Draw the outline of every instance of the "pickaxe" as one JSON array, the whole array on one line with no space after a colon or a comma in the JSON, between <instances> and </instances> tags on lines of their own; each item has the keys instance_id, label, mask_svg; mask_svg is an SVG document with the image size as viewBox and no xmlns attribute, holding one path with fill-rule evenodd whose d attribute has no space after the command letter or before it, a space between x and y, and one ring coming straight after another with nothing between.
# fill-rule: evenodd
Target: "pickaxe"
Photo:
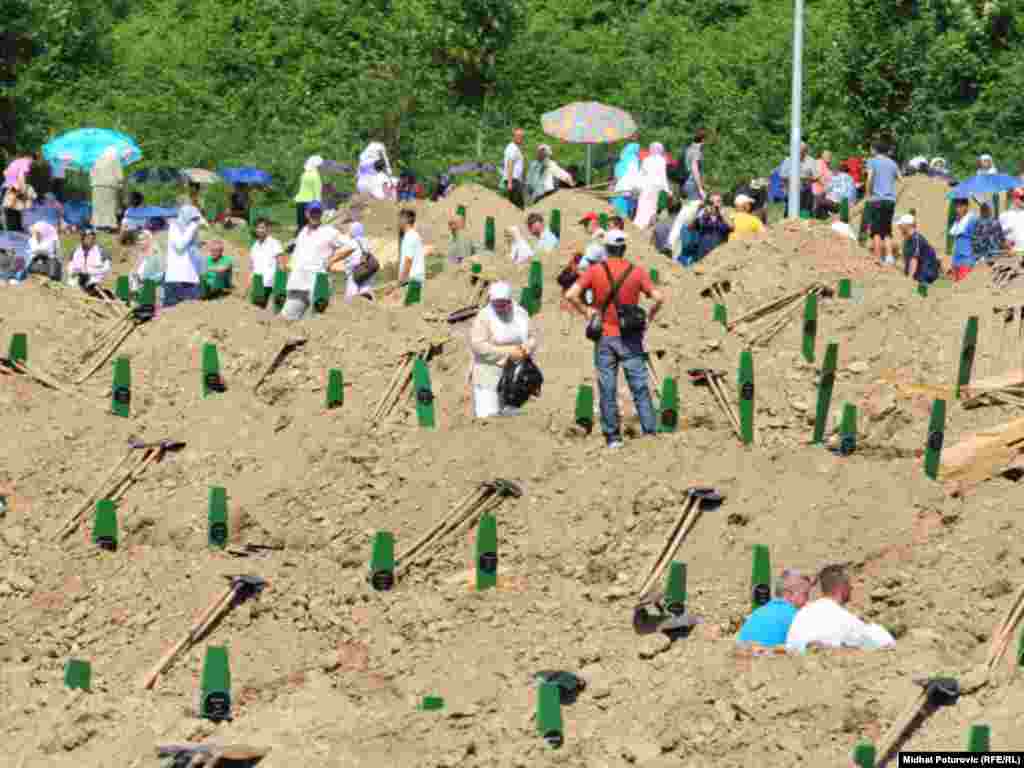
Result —
<instances>
[{"instance_id":1,"label":"pickaxe","mask_svg":"<svg viewBox=\"0 0 1024 768\"><path fill-rule=\"evenodd\" d=\"M190 647L202 638L231 608L260 593L268 583L260 577L249 575L224 576L230 583L228 587L200 616L186 635L181 638L159 661L145 678L142 686L144 690L151 689L159 677L170 665L178 654Z\"/></svg>"},{"instance_id":2,"label":"pickaxe","mask_svg":"<svg viewBox=\"0 0 1024 768\"><path fill-rule=\"evenodd\" d=\"M214 768L222 761L243 761L252 763L261 759L269 752L270 748L262 748L243 745L225 745L187 743L183 744L159 745L156 748L158 758L173 757L171 768L189 768L197 766L206 766L210 768Z\"/></svg>"},{"instance_id":3,"label":"pickaxe","mask_svg":"<svg viewBox=\"0 0 1024 768\"><path fill-rule=\"evenodd\" d=\"M894 724L879 745L877 767L884 768L897 754L914 733L932 713L942 706L950 706L956 704L961 693L958 681L951 678L932 678L930 679L914 679L913 683L922 687L922 691L916 696L902 716Z\"/></svg>"},{"instance_id":4,"label":"pickaxe","mask_svg":"<svg viewBox=\"0 0 1024 768\"><path fill-rule=\"evenodd\" d=\"M738 417L734 411L725 393L724 388L720 380L723 375L721 372L706 368L688 369L688 375L692 383L696 386L706 385L710 390L715 401L726 414L737 437L741 437L741 426Z\"/></svg>"}]
</instances>

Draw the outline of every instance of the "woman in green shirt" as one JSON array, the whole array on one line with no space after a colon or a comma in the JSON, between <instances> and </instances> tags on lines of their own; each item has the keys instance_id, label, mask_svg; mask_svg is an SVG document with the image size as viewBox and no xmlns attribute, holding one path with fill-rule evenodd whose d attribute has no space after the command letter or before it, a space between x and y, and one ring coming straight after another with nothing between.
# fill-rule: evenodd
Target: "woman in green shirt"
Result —
<instances>
[{"instance_id":1,"label":"woman in green shirt","mask_svg":"<svg viewBox=\"0 0 1024 768\"><path fill-rule=\"evenodd\" d=\"M313 155L306 161L303 174L301 178L299 191L293 200L296 204L297 223L296 236L306 224L305 211L306 205L311 202L321 200L322 192L322 181L318 169L323 163L321 156Z\"/></svg>"}]
</instances>

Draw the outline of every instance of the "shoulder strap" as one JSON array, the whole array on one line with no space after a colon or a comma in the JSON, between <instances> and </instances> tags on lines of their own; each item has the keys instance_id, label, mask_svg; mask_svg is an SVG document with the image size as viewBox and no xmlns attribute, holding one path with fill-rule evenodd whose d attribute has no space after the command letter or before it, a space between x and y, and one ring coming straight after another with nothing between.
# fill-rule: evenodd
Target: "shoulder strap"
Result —
<instances>
[{"instance_id":1,"label":"shoulder strap","mask_svg":"<svg viewBox=\"0 0 1024 768\"><path fill-rule=\"evenodd\" d=\"M613 282L612 274L606 260L601 264L607 275L609 283L612 289L608 299L602 304L601 311L601 315L603 316L609 304L615 302L619 290L622 285L629 276L633 269L633 266L630 262L626 270L617 282Z\"/></svg>"}]
</instances>

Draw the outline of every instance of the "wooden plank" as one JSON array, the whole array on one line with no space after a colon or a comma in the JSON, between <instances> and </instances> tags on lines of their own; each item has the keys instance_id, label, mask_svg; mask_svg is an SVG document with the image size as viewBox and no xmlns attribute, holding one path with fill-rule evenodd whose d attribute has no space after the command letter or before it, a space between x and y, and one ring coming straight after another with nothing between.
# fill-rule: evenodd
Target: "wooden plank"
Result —
<instances>
[{"instance_id":1,"label":"wooden plank","mask_svg":"<svg viewBox=\"0 0 1024 768\"><path fill-rule=\"evenodd\" d=\"M973 381L969 386L962 389L965 396L969 397L986 392L1003 389L1009 387L1024 386L1024 369L1014 369L1003 374Z\"/></svg>"},{"instance_id":2,"label":"wooden plank","mask_svg":"<svg viewBox=\"0 0 1024 768\"><path fill-rule=\"evenodd\" d=\"M1015 460L1024 449L1024 419L1019 419L969 436L943 452L940 476L941 481L961 482L969 484L982 481L999 473Z\"/></svg>"}]
</instances>

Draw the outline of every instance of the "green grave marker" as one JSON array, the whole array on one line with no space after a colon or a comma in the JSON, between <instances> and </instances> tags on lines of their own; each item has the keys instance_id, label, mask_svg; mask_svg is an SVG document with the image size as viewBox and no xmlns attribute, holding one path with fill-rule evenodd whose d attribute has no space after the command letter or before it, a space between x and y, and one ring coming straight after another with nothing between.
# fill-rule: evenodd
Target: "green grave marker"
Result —
<instances>
[{"instance_id":1,"label":"green grave marker","mask_svg":"<svg viewBox=\"0 0 1024 768\"><path fill-rule=\"evenodd\" d=\"M229 537L227 499L226 488L217 486L209 488L208 507L208 542L210 546L223 548L227 545Z\"/></svg>"},{"instance_id":2,"label":"green grave marker","mask_svg":"<svg viewBox=\"0 0 1024 768\"><path fill-rule=\"evenodd\" d=\"M670 565L666 581L664 600L665 607L668 612L677 616L685 613L687 598L687 573L685 563L672 561Z\"/></svg>"},{"instance_id":3,"label":"green grave marker","mask_svg":"<svg viewBox=\"0 0 1024 768\"><path fill-rule=\"evenodd\" d=\"M127 275L122 275L117 278L115 285L115 294L118 299L127 304L131 303L131 290L130 277Z\"/></svg>"},{"instance_id":4,"label":"green grave marker","mask_svg":"<svg viewBox=\"0 0 1024 768\"><path fill-rule=\"evenodd\" d=\"M953 254L953 239L952 235L948 234L953 225L956 221L956 212L955 201L951 200L948 204L947 210L946 241L946 254Z\"/></svg>"},{"instance_id":5,"label":"green grave marker","mask_svg":"<svg viewBox=\"0 0 1024 768\"><path fill-rule=\"evenodd\" d=\"M755 393L753 359L751 350L745 350L741 352L738 376L739 404L742 442L746 445L752 444L754 439L754 415L755 411L754 398Z\"/></svg>"},{"instance_id":6,"label":"green grave marker","mask_svg":"<svg viewBox=\"0 0 1024 768\"><path fill-rule=\"evenodd\" d=\"M725 304L715 304L713 310L713 322L719 322L725 328L727 328L727 310Z\"/></svg>"},{"instance_id":7,"label":"green grave marker","mask_svg":"<svg viewBox=\"0 0 1024 768\"><path fill-rule=\"evenodd\" d=\"M126 418L130 416L131 390L131 384L130 361L128 357L121 356L116 359L114 363L112 390L112 414Z\"/></svg>"},{"instance_id":8,"label":"green grave marker","mask_svg":"<svg viewBox=\"0 0 1024 768\"><path fill-rule=\"evenodd\" d=\"M575 411L575 423L584 429L589 435L592 430L594 425L593 415L594 401L594 394L593 387L589 385L580 385L577 392Z\"/></svg>"},{"instance_id":9,"label":"green grave marker","mask_svg":"<svg viewBox=\"0 0 1024 768\"><path fill-rule=\"evenodd\" d=\"M253 305L261 308L265 308L268 302L269 295L267 290L263 283L262 275L254 274L252 280L250 291L250 301Z\"/></svg>"},{"instance_id":10,"label":"green grave marker","mask_svg":"<svg viewBox=\"0 0 1024 768\"><path fill-rule=\"evenodd\" d=\"M543 274L543 263L539 260L535 259L531 261L528 282L528 286L538 304L542 301L543 295L543 285L544 281Z\"/></svg>"},{"instance_id":11,"label":"green grave marker","mask_svg":"<svg viewBox=\"0 0 1024 768\"><path fill-rule=\"evenodd\" d=\"M657 204L657 213L659 214L668 208L669 198L669 194L663 190L659 192Z\"/></svg>"},{"instance_id":12,"label":"green grave marker","mask_svg":"<svg viewBox=\"0 0 1024 768\"><path fill-rule=\"evenodd\" d=\"M462 205L458 205L456 209L456 215L463 219L464 223L467 219L467 211L466 206Z\"/></svg>"},{"instance_id":13,"label":"green grave marker","mask_svg":"<svg viewBox=\"0 0 1024 768\"><path fill-rule=\"evenodd\" d=\"M111 551L116 551L118 544L118 524L115 503L108 499L102 499L96 502L92 539L93 543L99 547Z\"/></svg>"},{"instance_id":14,"label":"green grave marker","mask_svg":"<svg viewBox=\"0 0 1024 768\"><path fill-rule=\"evenodd\" d=\"M534 315L536 310L534 297L529 286L522 288L519 300L519 305L523 307L531 317Z\"/></svg>"},{"instance_id":15,"label":"green grave marker","mask_svg":"<svg viewBox=\"0 0 1024 768\"><path fill-rule=\"evenodd\" d=\"M67 688L72 690L77 689L89 692L91 689L91 665L88 661L76 659L69 659L66 664L64 674L64 683Z\"/></svg>"},{"instance_id":16,"label":"green grave marker","mask_svg":"<svg viewBox=\"0 0 1024 768\"><path fill-rule=\"evenodd\" d=\"M561 697L559 685L552 683L542 683L538 688L536 720L539 735L553 748L558 748L562 746L564 738L561 710Z\"/></svg>"},{"instance_id":17,"label":"green grave marker","mask_svg":"<svg viewBox=\"0 0 1024 768\"><path fill-rule=\"evenodd\" d=\"M429 371L426 363L421 356L416 358L413 369L413 381L416 404L417 417L420 428L435 428L435 407L434 402L435 398L432 389Z\"/></svg>"},{"instance_id":18,"label":"green grave marker","mask_svg":"<svg viewBox=\"0 0 1024 768\"><path fill-rule=\"evenodd\" d=\"M443 709L444 705L444 699L439 696L424 696L418 708L422 711L435 711Z\"/></svg>"},{"instance_id":19,"label":"green grave marker","mask_svg":"<svg viewBox=\"0 0 1024 768\"><path fill-rule=\"evenodd\" d=\"M344 405L344 384L342 372L338 369L330 369L328 372L328 379L326 391L326 409L332 409Z\"/></svg>"},{"instance_id":20,"label":"green grave marker","mask_svg":"<svg viewBox=\"0 0 1024 768\"><path fill-rule=\"evenodd\" d=\"M917 283L916 291L919 296L924 297L928 297L928 284L921 282Z\"/></svg>"},{"instance_id":21,"label":"green grave marker","mask_svg":"<svg viewBox=\"0 0 1024 768\"><path fill-rule=\"evenodd\" d=\"M205 399L210 393L222 393L226 390L220 371L219 359L216 347L213 343L205 343L202 350L202 394Z\"/></svg>"},{"instance_id":22,"label":"green grave marker","mask_svg":"<svg viewBox=\"0 0 1024 768\"><path fill-rule=\"evenodd\" d=\"M222 646L209 646L206 650L201 675L200 704L200 717L214 721L227 720L231 718L232 699L231 694L231 676L227 648Z\"/></svg>"},{"instance_id":23,"label":"green grave marker","mask_svg":"<svg viewBox=\"0 0 1024 768\"><path fill-rule=\"evenodd\" d=\"M848 198L844 198L840 203L839 213L841 222L849 224L850 219L850 210Z\"/></svg>"},{"instance_id":24,"label":"green grave marker","mask_svg":"<svg viewBox=\"0 0 1024 768\"><path fill-rule=\"evenodd\" d=\"M607 231L609 223L609 215L606 213L601 213L599 216L599 225L600 229Z\"/></svg>"},{"instance_id":25,"label":"green grave marker","mask_svg":"<svg viewBox=\"0 0 1024 768\"><path fill-rule=\"evenodd\" d=\"M494 252L496 246L496 240L495 221L494 217L487 216L485 220L484 235L484 246L486 250Z\"/></svg>"},{"instance_id":26,"label":"green grave marker","mask_svg":"<svg viewBox=\"0 0 1024 768\"><path fill-rule=\"evenodd\" d=\"M406 293L404 299L404 306L411 306L421 303L422 297L422 283L415 280L410 280L407 285Z\"/></svg>"},{"instance_id":27,"label":"green grave marker","mask_svg":"<svg viewBox=\"0 0 1024 768\"><path fill-rule=\"evenodd\" d=\"M946 400L936 399L933 404L930 416L926 446L924 467L926 476L934 480L938 479L941 460L941 454L943 446L946 408Z\"/></svg>"},{"instance_id":28,"label":"green grave marker","mask_svg":"<svg viewBox=\"0 0 1024 768\"><path fill-rule=\"evenodd\" d=\"M1024 668L1024 628L1022 628L1018 641L1017 654L1016 658L1018 666Z\"/></svg>"},{"instance_id":29,"label":"green grave marker","mask_svg":"<svg viewBox=\"0 0 1024 768\"><path fill-rule=\"evenodd\" d=\"M561 239L561 213L559 209L553 209L550 214L549 227L550 231L558 238Z\"/></svg>"},{"instance_id":30,"label":"green grave marker","mask_svg":"<svg viewBox=\"0 0 1024 768\"><path fill-rule=\"evenodd\" d=\"M151 317L156 312L157 294L157 285L155 281L151 280L144 280L136 296L136 306L139 307L142 313Z\"/></svg>"},{"instance_id":31,"label":"green grave marker","mask_svg":"<svg viewBox=\"0 0 1024 768\"><path fill-rule=\"evenodd\" d=\"M802 344L802 354L806 362L814 362L815 358L815 348L818 318L818 305L816 293L811 293L806 296L804 311L803 335Z\"/></svg>"},{"instance_id":32,"label":"green grave marker","mask_svg":"<svg viewBox=\"0 0 1024 768\"><path fill-rule=\"evenodd\" d=\"M994 193L992 197L992 213L995 219L998 219L1000 215L1000 199L998 193Z\"/></svg>"},{"instance_id":33,"label":"green grave marker","mask_svg":"<svg viewBox=\"0 0 1024 768\"><path fill-rule=\"evenodd\" d=\"M848 456L856 450L857 434L857 409L855 405L846 402L843 409L840 431L839 453L844 456Z\"/></svg>"},{"instance_id":34,"label":"green grave marker","mask_svg":"<svg viewBox=\"0 0 1024 768\"><path fill-rule=\"evenodd\" d=\"M821 444L824 438L835 380L835 373L837 365L838 343L829 343L827 347L820 381L818 387L818 395L812 444Z\"/></svg>"},{"instance_id":35,"label":"green grave marker","mask_svg":"<svg viewBox=\"0 0 1024 768\"><path fill-rule=\"evenodd\" d=\"M852 286L850 278L843 278L839 280L838 289L838 298L843 298L847 299L851 298L852 290L851 291Z\"/></svg>"},{"instance_id":36,"label":"green grave marker","mask_svg":"<svg viewBox=\"0 0 1024 768\"><path fill-rule=\"evenodd\" d=\"M330 293L330 287L328 275L322 271L316 274L313 293L313 311L317 314L321 314L325 312L329 305Z\"/></svg>"},{"instance_id":37,"label":"green grave marker","mask_svg":"<svg viewBox=\"0 0 1024 768\"><path fill-rule=\"evenodd\" d=\"M653 285L658 285L660 282L660 276L659 271L655 268L651 268L649 272L650 279Z\"/></svg>"},{"instance_id":38,"label":"green grave marker","mask_svg":"<svg viewBox=\"0 0 1024 768\"><path fill-rule=\"evenodd\" d=\"M388 591L392 589L395 583L394 536L391 532L381 531L375 535L372 545L369 580L374 589L378 591Z\"/></svg>"},{"instance_id":39,"label":"green grave marker","mask_svg":"<svg viewBox=\"0 0 1024 768\"><path fill-rule=\"evenodd\" d=\"M961 388L966 386L970 383L976 350L978 330L978 316L970 316L966 325L961 350L957 382L955 390L955 400L960 398Z\"/></svg>"},{"instance_id":40,"label":"green grave marker","mask_svg":"<svg viewBox=\"0 0 1024 768\"><path fill-rule=\"evenodd\" d=\"M271 290L273 309L274 313L280 313L283 308L287 298L287 292L288 272L279 268L275 271L273 283Z\"/></svg>"},{"instance_id":41,"label":"green grave marker","mask_svg":"<svg viewBox=\"0 0 1024 768\"><path fill-rule=\"evenodd\" d=\"M771 600L771 570L769 550L768 545L756 544L753 547L752 574L752 608L757 609Z\"/></svg>"},{"instance_id":42,"label":"green grave marker","mask_svg":"<svg viewBox=\"0 0 1024 768\"><path fill-rule=\"evenodd\" d=\"M498 547L497 524L496 518L490 514L483 514L480 518L477 535L476 546L476 589L480 591L495 587L497 583L498 561Z\"/></svg>"},{"instance_id":43,"label":"green grave marker","mask_svg":"<svg viewBox=\"0 0 1024 768\"><path fill-rule=\"evenodd\" d=\"M855 746L853 754L853 762L859 768L875 768L876 754L875 746L869 742L860 742Z\"/></svg>"},{"instance_id":44,"label":"green grave marker","mask_svg":"<svg viewBox=\"0 0 1024 768\"><path fill-rule=\"evenodd\" d=\"M678 386L674 378L666 377L662 384L661 400L659 414L659 424L658 431L662 433L670 433L676 431L678 424L679 401Z\"/></svg>"},{"instance_id":45,"label":"green grave marker","mask_svg":"<svg viewBox=\"0 0 1024 768\"><path fill-rule=\"evenodd\" d=\"M10 341L7 359L12 363L28 363L28 350L27 333L13 333Z\"/></svg>"},{"instance_id":46,"label":"green grave marker","mask_svg":"<svg viewBox=\"0 0 1024 768\"><path fill-rule=\"evenodd\" d=\"M980 724L978 725L972 725L969 730L967 742L967 752L972 753L986 753L990 751L990 742L991 730L989 725Z\"/></svg>"},{"instance_id":47,"label":"green grave marker","mask_svg":"<svg viewBox=\"0 0 1024 768\"><path fill-rule=\"evenodd\" d=\"M801 209L798 217L802 220L809 220L811 217L811 212L806 209Z\"/></svg>"}]
</instances>

